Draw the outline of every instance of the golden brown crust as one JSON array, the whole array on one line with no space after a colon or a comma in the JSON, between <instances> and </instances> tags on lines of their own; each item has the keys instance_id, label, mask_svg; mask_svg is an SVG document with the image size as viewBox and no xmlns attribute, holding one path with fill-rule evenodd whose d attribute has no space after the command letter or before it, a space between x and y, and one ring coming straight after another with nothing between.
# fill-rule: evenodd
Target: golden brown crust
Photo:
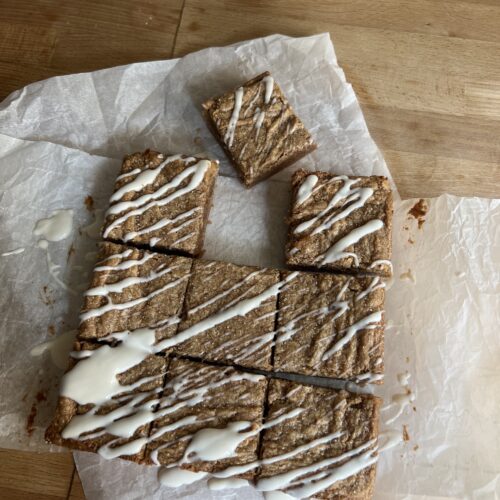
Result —
<instances>
[{"instance_id":1,"label":"golden brown crust","mask_svg":"<svg viewBox=\"0 0 500 500\"><path fill-rule=\"evenodd\" d=\"M265 97L263 79L271 76L268 71L244 83L240 88L244 89L241 108L232 141L225 139L235 104L235 95L236 89L219 97L208 100L202 105L204 116L210 129L233 164L246 187L250 187L290 165L316 148L311 136L294 112L277 83L273 82L272 95L267 103Z\"/></svg>"},{"instance_id":2,"label":"golden brown crust","mask_svg":"<svg viewBox=\"0 0 500 500\"><path fill-rule=\"evenodd\" d=\"M165 205L156 204L142 213L128 218L109 231L107 231L111 224L132 209L131 208L106 216L103 232L105 239L118 243L124 243L143 248L152 248L156 251L174 252L190 256L198 256L203 248L203 238L212 200L213 189L218 170L218 162L210 160L210 164L200 185ZM152 183L146 185L137 191L130 190L120 198L120 202L133 201L157 191L185 170L198 162L200 158L191 158L184 155L180 158L173 158L161 171ZM142 171L156 168L167 159L167 155L149 150L125 156L119 176L116 182L114 192L118 191L137 176L136 170ZM159 201L176 191L188 185L192 176L188 176L177 186L171 188L158 198ZM155 225L158 228L147 232L147 228ZM121 177L128 173L130 177Z\"/></svg>"},{"instance_id":3,"label":"golden brown crust","mask_svg":"<svg viewBox=\"0 0 500 500\"><path fill-rule=\"evenodd\" d=\"M334 180L338 176L325 172L314 172L299 170L292 175L292 202L289 219L289 230L286 251L286 262L288 266L297 269L319 269L336 272L359 273L389 277L393 274L391 268L387 263L370 267L374 261L390 260L392 252L392 224L393 204L391 188L388 179L382 176L350 177L350 179L358 179L353 188L371 188L373 192L364 205L331 225L327 228L312 234L328 217L339 214L347 206L338 203L309 227L305 230L298 232L298 226L318 215L327 208L329 202L344 184L342 179ZM356 229L377 218L383 222L382 228L363 237L356 243L346 248L345 251L355 253L360 261L357 266L355 260L351 255L329 263L322 263L321 259L333 245ZM296 200L299 189L307 177L313 174L318 177L318 182L314 191L308 199L299 205Z\"/></svg>"}]
</instances>

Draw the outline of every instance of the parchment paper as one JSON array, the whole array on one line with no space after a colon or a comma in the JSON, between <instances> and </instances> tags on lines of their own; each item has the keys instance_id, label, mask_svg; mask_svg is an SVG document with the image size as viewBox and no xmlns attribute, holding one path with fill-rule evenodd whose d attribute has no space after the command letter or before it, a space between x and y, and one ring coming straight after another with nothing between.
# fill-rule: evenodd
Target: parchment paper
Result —
<instances>
[{"instance_id":1,"label":"parchment paper","mask_svg":"<svg viewBox=\"0 0 500 500\"><path fill-rule=\"evenodd\" d=\"M61 266L61 279L77 292L85 286L95 244L84 228L98 218L106 206L121 156L128 152L153 147L166 152L204 152L223 160L205 245L207 257L247 264L281 266L290 171L300 166L350 174L389 174L384 160L369 135L355 95L337 64L328 34L296 39L276 35L230 47L209 49L178 60L138 64L91 73L54 78L22 89L0 104L0 254L22 246L25 252L0 258L0 268L5 285L0 292L0 382L0 446L28 449L47 449L41 438L52 411L61 370L54 367L49 353L34 359L28 351L42 340L75 328L80 297L59 288L48 273L45 253L37 247L32 229L37 220L60 208L73 208L75 215L73 235L48 247L52 260ZM500 444L498 434L498 367L499 341L494 332L498 323L498 201L441 197L434 201L422 230L405 215L415 199L398 206L395 221L395 283L388 293L387 314L395 326L386 333L386 384L382 391L389 404L393 395L404 392L397 375L410 371L409 387L416 399L389 428L402 432L405 423L410 440L382 455L376 492L379 498L417 498L458 497L491 498L500 493ZM201 119L198 103L269 68L320 146L317 151L289 169L250 190L244 190ZM74 455L88 498L175 498L180 492L159 488L154 470L117 460L105 462L95 455L80 453ZM186 489L200 498L212 498L197 484ZM83 201L90 194L95 205L89 212ZM261 498L260 494L239 491L237 496ZM228 492L216 498L233 498L235 494ZM395 408L389 408L383 418L389 419Z\"/></svg>"},{"instance_id":2,"label":"parchment paper","mask_svg":"<svg viewBox=\"0 0 500 500\"><path fill-rule=\"evenodd\" d=\"M395 215L394 246L395 282L387 293L386 312L391 322L385 336L385 384L377 393L382 396L387 407L393 396L406 392L398 380L398 375L410 372L409 387L416 398L392 424L385 424L395 413L396 407L382 411L381 428L403 436L403 425L407 430L407 440L380 455L375 493L375 500L452 498L495 499L500 496L500 399L498 395L500 383L500 338L498 334L499 297L498 292L500 262L499 247L500 201L494 200L459 198L445 195L429 201L429 211L421 230L408 212L418 200L408 200L398 204ZM154 468L143 474L143 468L133 464L106 461L94 454L76 453L75 460L87 495L93 499L134 499L141 492L146 498L167 499L179 497L179 490L159 489ZM181 497L200 500L216 498L264 498L251 489L227 491L220 497L201 482L185 488Z\"/></svg>"},{"instance_id":3,"label":"parchment paper","mask_svg":"<svg viewBox=\"0 0 500 500\"><path fill-rule=\"evenodd\" d=\"M272 178L287 179L293 169L303 167L365 175L374 174L389 175L383 157L370 136L354 92L337 62L328 33L304 38L292 38L276 35L228 47L206 49L177 60L141 63L89 73L58 77L30 85L12 94L0 106L0 133L27 140L46 140L91 153L121 159L125 154L150 147L167 152L187 151L191 153L208 152L221 160L220 174L235 176L235 172L223 155L220 148L207 128L200 113L200 104L207 99L233 88L261 72L270 70L297 113L311 132L319 147L314 153Z\"/></svg>"}]
</instances>

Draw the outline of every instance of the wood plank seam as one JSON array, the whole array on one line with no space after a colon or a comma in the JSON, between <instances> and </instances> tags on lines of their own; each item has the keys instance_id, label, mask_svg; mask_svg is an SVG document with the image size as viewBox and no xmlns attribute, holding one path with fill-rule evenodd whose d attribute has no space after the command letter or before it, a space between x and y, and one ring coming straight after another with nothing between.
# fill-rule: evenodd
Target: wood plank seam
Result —
<instances>
[{"instance_id":1,"label":"wood plank seam","mask_svg":"<svg viewBox=\"0 0 500 500\"><path fill-rule=\"evenodd\" d=\"M178 22L174 36L172 48L170 57L172 58L174 57L176 42L177 42L177 38L181 24L184 12L184 9L186 4L186 0L183 0L183 1L179 17Z\"/></svg>"},{"instance_id":2,"label":"wood plank seam","mask_svg":"<svg viewBox=\"0 0 500 500\"><path fill-rule=\"evenodd\" d=\"M73 471L69 484L68 490L66 496L66 500L68 500L71 494L72 489L75 476L75 474L77 474L76 466L74 464Z\"/></svg>"}]
</instances>

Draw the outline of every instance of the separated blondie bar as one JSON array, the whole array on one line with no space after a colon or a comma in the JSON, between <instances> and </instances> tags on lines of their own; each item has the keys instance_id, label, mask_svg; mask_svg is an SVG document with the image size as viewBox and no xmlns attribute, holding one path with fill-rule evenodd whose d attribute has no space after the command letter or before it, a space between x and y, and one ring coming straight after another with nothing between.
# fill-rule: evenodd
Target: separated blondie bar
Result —
<instances>
[{"instance_id":1,"label":"separated blondie bar","mask_svg":"<svg viewBox=\"0 0 500 500\"><path fill-rule=\"evenodd\" d=\"M103 233L104 239L119 243L194 256L199 255L203 248L203 240L211 204L214 185L218 170L218 162L182 155L169 156L148 150L143 153L135 153L125 158L110 201L110 206L106 214Z\"/></svg>"},{"instance_id":2,"label":"separated blondie bar","mask_svg":"<svg viewBox=\"0 0 500 500\"><path fill-rule=\"evenodd\" d=\"M393 206L390 185L386 178L377 176L357 177L338 176L324 172L309 172L302 170L294 174L292 180L292 205L289 220L289 231L286 252L286 262L290 267L317 269L342 272L372 274L387 277L392 275L391 259L391 239Z\"/></svg>"},{"instance_id":3,"label":"separated blondie bar","mask_svg":"<svg viewBox=\"0 0 500 500\"><path fill-rule=\"evenodd\" d=\"M248 187L252 186L298 160L316 148L311 136L293 110L277 84L269 72L265 72L232 91L204 103L203 107L209 126L231 160L244 184Z\"/></svg>"}]
</instances>

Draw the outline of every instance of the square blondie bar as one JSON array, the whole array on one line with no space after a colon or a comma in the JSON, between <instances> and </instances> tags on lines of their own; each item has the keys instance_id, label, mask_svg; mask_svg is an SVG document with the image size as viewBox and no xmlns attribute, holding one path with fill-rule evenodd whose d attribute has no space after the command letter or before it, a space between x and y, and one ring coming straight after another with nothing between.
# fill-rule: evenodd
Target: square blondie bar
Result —
<instances>
[{"instance_id":1,"label":"square blondie bar","mask_svg":"<svg viewBox=\"0 0 500 500\"><path fill-rule=\"evenodd\" d=\"M175 252L191 256L198 256L202 251L205 231L212 202L213 189L218 170L218 162L184 155L168 155L148 150L142 153L136 153L125 157L105 218L103 236L107 240L160 251Z\"/></svg>"},{"instance_id":2,"label":"square blondie bar","mask_svg":"<svg viewBox=\"0 0 500 500\"><path fill-rule=\"evenodd\" d=\"M147 328L155 329L157 341L170 337L175 334L179 323L191 270L192 259L180 256L169 256L126 246L105 242L100 245L98 257L99 261L93 271L90 287L84 294L84 301L81 311L78 338L82 340L97 340L104 339L117 332L124 332Z\"/></svg>"},{"instance_id":3,"label":"square blondie bar","mask_svg":"<svg viewBox=\"0 0 500 500\"><path fill-rule=\"evenodd\" d=\"M311 135L294 112L278 85L269 72L265 72L232 91L204 103L203 108L209 126L236 169L245 186L250 187L290 165L316 148Z\"/></svg>"},{"instance_id":4,"label":"square blondie bar","mask_svg":"<svg viewBox=\"0 0 500 500\"><path fill-rule=\"evenodd\" d=\"M147 418L148 414L152 415L162 390L168 362L166 358L152 354L136 352L132 355L130 341L134 340L141 341L130 336L124 342L115 346L88 342L75 342L73 357L70 361L70 367L62 380L59 399L54 417L44 436L48 442L74 449L98 453L107 458L119 457L141 463L143 462L152 418Z\"/></svg>"},{"instance_id":5,"label":"square blondie bar","mask_svg":"<svg viewBox=\"0 0 500 500\"><path fill-rule=\"evenodd\" d=\"M277 424L264 430L261 447L261 467L256 479L256 488L261 491L280 491L298 498L365 500L371 499L375 478L377 455L378 421L380 400L370 395L358 395L347 392L301 384L286 380L271 380L269 388L267 422L279 419Z\"/></svg>"},{"instance_id":6,"label":"square blondie bar","mask_svg":"<svg viewBox=\"0 0 500 500\"><path fill-rule=\"evenodd\" d=\"M186 294L184 319L179 326L178 333L172 341L179 339L174 348L176 354L194 357L206 361L234 364L250 368L271 369L271 355L279 289L279 271L271 269L243 266L223 262L200 260L193 262L192 275Z\"/></svg>"},{"instance_id":7,"label":"square blondie bar","mask_svg":"<svg viewBox=\"0 0 500 500\"><path fill-rule=\"evenodd\" d=\"M372 274L388 277L392 275L391 256L392 215L393 211L392 195L388 179L380 176L356 177L339 176L323 172L309 172L301 170L294 173L292 180L292 203L289 220L289 230L286 251L286 262L289 267L298 268L318 269L337 272Z\"/></svg>"},{"instance_id":8,"label":"square blondie bar","mask_svg":"<svg viewBox=\"0 0 500 500\"><path fill-rule=\"evenodd\" d=\"M274 370L278 372L289 372L306 375L349 379L356 382L380 382L383 376L384 328L384 311L385 285L380 277L360 277L322 273L294 272L282 272L282 278L296 275L280 293L279 299L276 343L274 353Z\"/></svg>"},{"instance_id":9,"label":"square blondie bar","mask_svg":"<svg viewBox=\"0 0 500 500\"><path fill-rule=\"evenodd\" d=\"M259 434L262 422L267 380L264 376L241 372L229 367L219 367L178 359L171 359L167 379L152 429L147 450L148 459L153 463L167 466L171 465L196 472L217 472L233 466L255 463L258 457ZM255 467L236 475L249 479L253 478Z\"/></svg>"}]
</instances>

